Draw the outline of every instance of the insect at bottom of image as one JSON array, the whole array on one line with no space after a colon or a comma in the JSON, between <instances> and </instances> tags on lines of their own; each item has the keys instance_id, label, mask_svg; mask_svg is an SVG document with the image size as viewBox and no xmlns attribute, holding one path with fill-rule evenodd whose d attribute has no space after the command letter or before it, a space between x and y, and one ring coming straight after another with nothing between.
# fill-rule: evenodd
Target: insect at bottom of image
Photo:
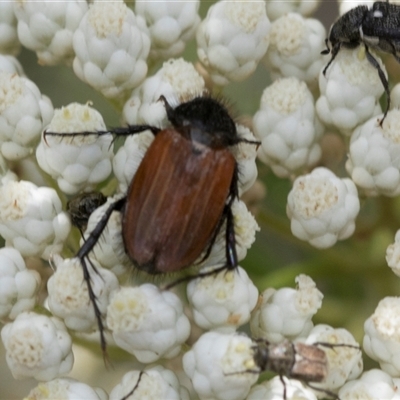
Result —
<instances>
[{"instance_id":1,"label":"insect at bottom of image","mask_svg":"<svg viewBox=\"0 0 400 400\"><path fill-rule=\"evenodd\" d=\"M199 273L193 277L203 277L223 271L236 269L238 265L232 208L232 203L239 197L238 182L240 172L236 160L228 147L244 142L258 147L259 142L239 137L235 123L224 105L206 93L172 108L164 96L159 97L164 104L171 127L164 129L148 125L134 125L104 131L67 133L44 132L44 136L72 137L82 135L113 135L117 137L130 136L150 129L155 138L146 153L125 195L110 203L97 224L76 254L82 265L84 276L97 321L103 354L106 358L106 344L103 320L91 283L88 256L100 238L112 213L118 210L121 214L122 237L125 251L135 267L152 275L177 272L207 259L220 230L225 224L225 263L211 271ZM72 221L82 232L91 212L105 201L104 197L92 193L75 198L69 204ZM173 284L188 280L194 276L177 279Z\"/></svg>"},{"instance_id":2,"label":"insect at bottom of image","mask_svg":"<svg viewBox=\"0 0 400 400\"><path fill-rule=\"evenodd\" d=\"M387 1L374 2L371 8L362 4L352 9L339 18L331 27L326 43L327 48L320 53L323 54L331 54L331 58L323 71L324 76L342 47L350 49L353 49L362 44L365 46L366 57L373 67L377 69L381 81L386 93L387 103L383 117L380 121L381 127L390 107L390 93L388 81L383 71L375 57L369 52L369 48L391 54L400 63L400 5L391 4Z\"/></svg>"}]
</instances>

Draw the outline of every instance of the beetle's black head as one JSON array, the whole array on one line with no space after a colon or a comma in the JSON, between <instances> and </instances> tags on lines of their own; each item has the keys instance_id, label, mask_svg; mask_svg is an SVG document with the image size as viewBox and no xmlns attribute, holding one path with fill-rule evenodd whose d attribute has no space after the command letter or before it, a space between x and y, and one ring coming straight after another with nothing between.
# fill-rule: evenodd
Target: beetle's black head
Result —
<instances>
[{"instance_id":1,"label":"beetle's black head","mask_svg":"<svg viewBox=\"0 0 400 400\"><path fill-rule=\"evenodd\" d=\"M269 351L268 346L264 343L259 343L258 345L254 346L254 363L259 367L261 371L265 371L267 369L269 362Z\"/></svg>"},{"instance_id":2,"label":"beetle's black head","mask_svg":"<svg viewBox=\"0 0 400 400\"><path fill-rule=\"evenodd\" d=\"M224 148L236 144L240 141L237 133L235 124L226 107L219 101L208 95L196 97L189 101L182 103L173 109L162 95L161 98L165 104L168 119L176 129L189 137L190 139L208 146L212 148Z\"/></svg>"}]
</instances>

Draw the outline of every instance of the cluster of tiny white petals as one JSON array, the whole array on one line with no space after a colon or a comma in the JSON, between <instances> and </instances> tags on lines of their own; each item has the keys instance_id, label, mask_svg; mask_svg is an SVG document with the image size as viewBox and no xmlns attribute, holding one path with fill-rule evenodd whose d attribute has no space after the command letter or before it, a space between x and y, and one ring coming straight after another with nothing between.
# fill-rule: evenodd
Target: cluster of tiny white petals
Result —
<instances>
[{"instance_id":1,"label":"cluster of tiny white petals","mask_svg":"<svg viewBox=\"0 0 400 400\"><path fill-rule=\"evenodd\" d=\"M264 90L260 104L260 108L253 117L253 127L256 134L262 141L259 151L259 158L268 165L278 177L285 178L317 163L321 156L321 148L318 142L323 132L323 128L316 115L313 96L305 83L294 77L277 80Z\"/></svg>"},{"instance_id":2,"label":"cluster of tiny white petals","mask_svg":"<svg viewBox=\"0 0 400 400\"><path fill-rule=\"evenodd\" d=\"M0 54L0 70L1 72L5 72L11 74L16 74L20 76L25 76L25 74L22 66L18 60L18 59L13 56ZM0 8L1 6L2 2L0 2Z\"/></svg>"},{"instance_id":3,"label":"cluster of tiny white petals","mask_svg":"<svg viewBox=\"0 0 400 400\"><path fill-rule=\"evenodd\" d=\"M128 398L131 400L150 399L189 400L189 394L186 388L180 385L178 378L172 371L160 366L155 366L157 367L148 368L143 371L134 370L127 373L123 376L121 382L113 388L110 393L109 400L119 400L123 398L134 389L136 385L138 385L132 394Z\"/></svg>"},{"instance_id":4,"label":"cluster of tiny white petals","mask_svg":"<svg viewBox=\"0 0 400 400\"><path fill-rule=\"evenodd\" d=\"M383 195L392 197L400 195L400 110L396 109L392 109L388 113L381 128L378 123L379 118L373 117L356 129L352 135L349 150L348 159L346 163L346 168L352 179L358 187L362 189L367 196L372 196Z\"/></svg>"},{"instance_id":5,"label":"cluster of tiny white petals","mask_svg":"<svg viewBox=\"0 0 400 400\"><path fill-rule=\"evenodd\" d=\"M75 0L64 2L38 2L30 0L27 1L15 2L14 10L18 21L18 37L21 43L27 48L36 52L38 59L38 63L42 65L55 65L61 63L71 64L74 54L72 47L72 37L88 7L86 2Z\"/></svg>"},{"instance_id":6,"label":"cluster of tiny white petals","mask_svg":"<svg viewBox=\"0 0 400 400\"><path fill-rule=\"evenodd\" d=\"M112 297L107 310L107 325L110 330L117 345L135 356L140 362L147 363L153 362L161 358L171 358L179 354L182 345L190 335L190 324L188 319L183 313L183 306L180 299L173 293L168 291L162 291L152 284L144 284L138 287L128 287L122 288Z\"/></svg>"},{"instance_id":7,"label":"cluster of tiny white petals","mask_svg":"<svg viewBox=\"0 0 400 400\"><path fill-rule=\"evenodd\" d=\"M200 327L207 330L216 330L226 332L234 331L240 326L244 324L250 320L250 313L256 305L258 298L258 290L248 276L246 272L243 268L239 267L236 269L228 272L225 270L219 273L196 279L190 281L187 287L187 296L192 310L195 323Z\"/></svg>"},{"instance_id":8,"label":"cluster of tiny white petals","mask_svg":"<svg viewBox=\"0 0 400 400\"><path fill-rule=\"evenodd\" d=\"M63 319L66 326L70 329L78 331L87 331L97 329L97 322L92 303L89 297L87 285L84 279L82 266L79 258L63 259L59 255L54 255L51 260L55 270L53 274L47 282L48 295L47 304L53 315ZM117 290L119 286L116 276L109 270L99 267L94 260L86 261L86 265L90 274L90 280L93 292L96 297L96 303L101 313L105 314L109 299L114 290ZM96 271L93 270L92 265L96 267Z\"/></svg>"},{"instance_id":9,"label":"cluster of tiny white petals","mask_svg":"<svg viewBox=\"0 0 400 400\"><path fill-rule=\"evenodd\" d=\"M286 1L266 0L266 6L267 14L270 20L273 21L288 13L297 13L303 16L307 16L312 14L316 9L319 6L320 0L302 0Z\"/></svg>"},{"instance_id":10,"label":"cluster of tiny white petals","mask_svg":"<svg viewBox=\"0 0 400 400\"><path fill-rule=\"evenodd\" d=\"M353 234L355 227L355 221L360 209L360 203L356 187L352 180L345 178L341 179L323 166L315 169L309 174L297 178L288 196L287 207L287 214L291 221L291 230L294 236L302 240L308 241L313 246L319 248L327 248L333 246L337 240L347 239Z\"/></svg>"},{"instance_id":11,"label":"cluster of tiny white petals","mask_svg":"<svg viewBox=\"0 0 400 400\"><path fill-rule=\"evenodd\" d=\"M293 13L289 13L272 22L270 34L270 45L265 58L265 63L270 72L273 79L284 77L295 77L310 84L314 83L326 59L320 55L321 51L324 47L324 43L326 36L326 30L320 21L312 18L304 18L299 14Z\"/></svg>"},{"instance_id":12,"label":"cluster of tiny white petals","mask_svg":"<svg viewBox=\"0 0 400 400\"><path fill-rule=\"evenodd\" d=\"M239 262L246 257L247 251L255 241L255 235L260 229L254 217L248 209L245 203L241 200L235 200L230 207L232 211L235 236L237 258ZM225 221L219 232L208 256L200 265L206 267L219 264L226 262L226 221ZM199 260L203 259L204 254L202 254Z\"/></svg>"},{"instance_id":13,"label":"cluster of tiny white petals","mask_svg":"<svg viewBox=\"0 0 400 400\"><path fill-rule=\"evenodd\" d=\"M145 78L148 70L146 61L150 50L150 43L145 22L142 17L138 17L121 1L110 2L98 1L90 5L88 11L82 19L73 37L73 47L76 56L73 62L73 70L78 77L108 98L117 99L124 99L130 91L139 85Z\"/></svg>"},{"instance_id":14,"label":"cluster of tiny white petals","mask_svg":"<svg viewBox=\"0 0 400 400\"><path fill-rule=\"evenodd\" d=\"M359 379L352 380L344 384L338 393L338 397L342 400L352 400L356 399L371 400L381 399L390 400L400 400L400 394L398 390L400 383L400 379L391 377L390 375L378 369L373 369L363 373Z\"/></svg>"},{"instance_id":15,"label":"cluster of tiny white petals","mask_svg":"<svg viewBox=\"0 0 400 400\"><path fill-rule=\"evenodd\" d=\"M6 324L1 331L1 337L6 353L6 358L7 364L14 378L17 379L33 378L41 381L47 381L66 374L71 370L73 364L72 341L62 321L54 317L49 317L31 312L23 312L16 318L14 322Z\"/></svg>"},{"instance_id":16,"label":"cluster of tiny white petals","mask_svg":"<svg viewBox=\"0 0 400 400\"><path fill-rule=\"evenodd\" d=\"M336 392L339 388L343 386L345 382L357 378L361 373L363 369L363 362L361 349L351 333L345 329L341 328L335 329L327 325L321 324L315 326L309 334L305 342L311 345L317 342L327 343L327 346L319 346L325 353L327 357L328 369L328 374L322 383L313 383L313 386L323 389ZM333 348L328 346L333 344ZM340 346L342 345L350 345L348 346Z\"/></svg>"},{"instance_id":17,"label":"cluster of tiny white petals","mask_svg":"<svg viewBox=\"0 0 400 400\"><path fill-rule=\"evenodd\" d=\"M8 1L1 1L0 4L0 54L6 54L17 55L20 50L20 43L18 39L17 28L17 19L14 12L14 2Z\"/></svg>"},{"instance_id":18,"label":"cluster of tiny white petals","mask_svg":"<svg viewBox=\"0 0 400 400\"><path fill-rule=\"evenodd\" d=\"M181 102L202 94L205 90L205 84L204 80L191 63L180 58L178 59L171 59L163 63L163 66L153 75L145 80L140 87L134 90L124 106L122 115L125 122L129 124L146 124L158 127L164 127L168 124L166 112L164 103L159 99L162 94L173 107L177 105Z\"/></svg>"},{"instance_id":19,"label":"cluster of tiny white petals","mask_svg":"<svg viewBox=\"0 0 400 400\"><path fill-rule=\"evenodd\" d=\"M72 400L82 399L87 400L108 400L108 396L104 390L99 388L93 388L86 384L71 378L60 378L45 382L41 382L34 388L30 392L23 400L49 400L53 399Z\"/></svg>"},{"instance_id":20,"label":"cluster of tiny white petals","mask_svg":"<svg viewBox=\"0 0 400 400\"><path fill-rule=\"evenodd\" d=\"M70 221L68 216L62 209L61 201L57 193L54 189L47 187L38 187L32 183L27 181L18 181L9 180L0 187L0 235L6 240L6 246L11 246L18 250L23 257L30 256L39 256L45 259L49 258L50 254L60 252L63 246L63 242L67 237L70 231Z\"/></svg>"},{"instance_id":21,"label":"cluster of tiny white petals","mask_svg":"<svg viewBox=\"0 0 400 400\"><path fill-rule=\"evenodd\" d=\"M193 38L200 20L198 13L200 2L199 0L195 0L187 2L175 2L171 1L159 2L150 2L146 0L137 0L135 3L135 14L143 17L147 24L151 41L150 58L154 60L161 59L165 59L178 56L184 51L186 43Z\"/></svg>"},{"instance_id":22,"label":"cluster of tiny white petals","mask_svg":"<svg viewBox=\"0 0 400 400\"><path fill-rule=\"evenodd\" d=\"M377 361L380 365L381 369L393 376L399 376L400 368L398 361L400 353L400 297L386 297L380 301L373 314L364 322L364 332L363 347L368 356Z\"/></svg>"},{"instance_id":23,"label":"cluster of tiny white petals","mask_svg":"<svg viewBox=\"0 0 400 400\"><path fill-rule=\"evenodd\" d=\"M31 154L38 141L43 128L49 123L53 115L53 107L49 99L41 94L37 86L31 81L14 73L0 72L0 150L3 156L10 160L19 160Z\"/></svg>"},{"instance_id":24,"label":"cluster of tiny white petals","mask_svg":"<svg viewBox=\"0 0 400 400\"><path fill-rule=\"evenodd\" d=\"M400 231L399 229L396 233L395 238L395 242L391 244L387 247L386 254L386 261L388 265L397 276L400 276Z\"/></svg>"},{"instance_id":25,"label":"cluster of tiny white petals","mask_svg":"<svg viewBox=\"0 0 400 400\"><path fill-rule=\"evenodd\" d=\"M16 249L9 247L4 247L0 249L0 318L6 318L15 319L21 312L31 310L34 306L36 301L36 297L41 281L39 273L34 270L27 269L24 260L21 255Z\"/></svg>"},{"instance_id":26,"label":"cluster of tiny white petals","mask_svg":"<svg viewBox=\"0 0 400 400\"><path fill-rule=\"evenodd\" d=\"M222 333L211 331L203 334L187 353L183 357L183 368L185 372L191 380L194 388L200 399L231 400L241 400L246 397L251 387L258 380L258 374L253 372L246 372L248 369L254 371L255 367L253 356L254 351L253 347L253 343L251 339L243 335L232 333Z\"/></svg>"},{"instance_id":27,"label":"cluster of tiny white petals","mask_svg":"<svg viewBox=\"0 0 400 400\"><path fill-rule=\"evenodd\" d=\"M206 17L200 24L196 32L198 58L206 69L214 83L218 85L226 85L231 82L237 82L248 78L255 70L259 62L266 52L269 44L269 38L270 22L267 16L264 2L243 1L237 2L221 0L209 8Z\"/></svg>"},{"instance_id":28,"label":"cluster of tiny white petals","mask_svg":"<svg viewBox=\"0 0 400 400\"><path fill-rule=\"evenodd\" d=\"M104 268L108 269L113 272L116 276L120 276L133 266L125 252L122 235L121 218L121 213L118 211L114 211L111 215L107 223L107 225L90 254L90 259L95 260ZM91 233L95 228L103 216L105 211L110 205L121 197L121 195L116 195L118 196L109 197L106 203L99 207L90 215L85 233L83 238L81 238L80 245L82 246L87 239L89 238Z\"/></svg>"},{"instance_id":29,"label":"cluster of tiny white petals","mask_svg":"<svg viewBox=\"0 0 400 400\"><path fill-rule=\"evenodd\" d=\"M324 75L321 70L319 77L319 82L320 96L317 100L316 104L316 108L319 118L327 125L332 126L339 130L342 134L350 135L356 126L381 113L382 111L379 103L379 99L384 91L384 88L380 80L377 70L368 60L362 52L366 50L361 46L354 50L349 50L343 47L342 48ZM385 67L382 63L381 59L374 54L385 75L387 76Z\"/></svg>"},{"instance_id":30,"label":"cluster of tiny white petals","mask_svg":"<svg viewBox=\"0 0 400 400\"><path fill-rule=\"evenodd\" d=\"M304 386L300 381L288 378L284 376L276 376L270 380L266 380L260 384L253 386L249 394L246 398L246 400L281 400L285 397L288 400L317 400L317 397L311 389ZM286 392L286 397L283 396ZM282 382L283 379L284 385Z\"/></svg>"},{"instance_id":31,"label":"cluster of tiny white petals","mask_svg":"<svg viewBox=\"0 0 400 400\"><path fill-rule=\"evenodd\" d=\"M265 339L272 343L278 343L285 339L291 340L298 337L307 337L313 326L311 319L321 306L323 295L316 287L315 282L309 277L305 275L299 275L296 279L297 289L289 288L282 288L278 290L271 288L266 289L261 295L261 299L252 315L250 322L250 328L253 337Z\"/></svg>"},{"instance_id":32,"label":"cluster of tiny white petals","mask_svg":"<svg viewBox=\"0 0 400 400\"><path fill-rule=\"evenodd\" d=\"M103 119L100 113L86 104L71 103L67 106L55 110L54 116L42 136L41 141L36 150L36 158L40 167L55 179L63 192L70 195L75 194L82 190L89 191L93 189L97 183L104 181L112 171L112 159L113 155L111 135L101 135L92 134L73 136L53 136L45 132L65 133L90 132L102 131L106 129Z\"/></svg>"}]
</instances>

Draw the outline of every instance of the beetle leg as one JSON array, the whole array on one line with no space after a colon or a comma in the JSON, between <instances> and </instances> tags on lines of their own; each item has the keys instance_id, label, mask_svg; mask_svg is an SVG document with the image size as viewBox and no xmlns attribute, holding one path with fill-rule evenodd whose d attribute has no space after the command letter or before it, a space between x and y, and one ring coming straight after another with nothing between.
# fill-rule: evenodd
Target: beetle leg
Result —
<instances>
[{"instance_id":1,"label":"beetle leg","mask_svg":"<svg viewBox=\"0 0 400 400\"><path fill-rule=\"evenodd\" d=\"M375 58L369 51L368 47L366 46L365 45L366 53L366 57L373 67L377 69L380 79L386 93L387 101L387 105L382 119L380 120L379 125L382 126L382 124L389 110L391 104L390 93L388 82L384 73L378 62Z\"/></svg>"},{"instance_id":2,"label":"beetle leg","mask_svg":"<svg viewBox=\"0 0 400 400\"><path fill-rule=\"evenodd\" d=\"M141 379L144 373L145 373L144 371L140 371L138 379L134 387L128 394L124 396L121 400L127 400L135 391L138 387Z\"/></svg>"},{"instance_id":3,"label":"beetle leg","mask_svg":"<svg viewBox=\"0 0 400 400\"><path fill-rule=\"evenodd\" d=\"M102 351L105 358L106 358L106 341L104 333L104 326L101 312L98 306L96 296L93 290L89 270L85 260L96 244L105 228L113 211L120 210L126 201L126 197L124 197L110 204L107 209L78 252L76 256L80 260L83 271L83 275L88 289L89 298L93 305L96 319L100 334L100 339ZM98 274L96 267L88 260L94 271L94 272Z\"/></svg>"},{"instance_id":4,"label":"beetle leg","mask_svg":"<svg viewBox=\"0 0 400 400\"><path fill-rule=\"evenodd\" d=\"M323 75L325 76L327 70L336 57L341 47L342 42L338 42L337 44L332 47L330 51L331 55L331 58L328 63L325 67L323 71ZM320 53L323 54L328 54L327 49ZM327 46L328 48L328 45Z\"/></svg>"}]
</instances>

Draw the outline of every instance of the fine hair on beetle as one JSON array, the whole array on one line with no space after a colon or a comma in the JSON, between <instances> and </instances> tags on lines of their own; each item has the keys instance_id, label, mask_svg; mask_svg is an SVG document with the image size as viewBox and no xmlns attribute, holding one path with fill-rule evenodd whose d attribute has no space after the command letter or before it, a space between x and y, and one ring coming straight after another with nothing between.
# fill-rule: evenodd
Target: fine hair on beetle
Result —
<instances>
[{"instance_id":1,"label":"fine hair on beetle","mask_svg":"<svg viewBox=\"0 0 400 400\"><path fill-rule=\"evenodd\" d=\"M400 62L400 5L392 4L387 1L378 1L373 3L371 8L365 5L361 5L353 8L341 16L331 27L328 36L325 41L326 45L326 49L321 52L321 54L331 54L331 58L322 73L325 75L329 67L336 57L342 47L349 49L354 49L363 43L367 59L370 63L377 71L380 79L385 91L387 102L383 117L379 123L381 127L391 105L389 83L379 63L369 50L369 48L393 55L397 62Z\"/></svg>"},{"instance_id":2,"label":"fine hair on beetle","mask_svg":"<svg viewBox=\"0 0 400 400\"><path fill-rule=\"evenodd\" d=\"M224 104L219 100L205 93L179 104L174 109L163 95L159 98L164 104L170 127L161 128L146 124L115 128L107 131L65 133L44 132L44 136L49 135L68 137L83 135L112 135L116 138L129 136L150 130L155 137L144 156L130 184L126 194L108 204L103 214L76 254L81 263L90 299L93 305L99 330L102 351L106 356L106 344L103 320L91 283L88 261L96 274L96 269L88 257L102 234L112 213L118 210L121 214L121 231L125 252L137 269L152 275L178 272L207 259L221 229L225 227L225 261L213 270L175 280L173 285L197 277L204 277L226 270L235 270L238 265L232 204L239 196L238 184L239 174L238 165L229 147L244 143L258 146L260 142L239 137L235 123ZM97 199L92 193L70 202L69 208L78 227L86 225L92 208L104 199Z\"/></svg>"}]
</instances>

